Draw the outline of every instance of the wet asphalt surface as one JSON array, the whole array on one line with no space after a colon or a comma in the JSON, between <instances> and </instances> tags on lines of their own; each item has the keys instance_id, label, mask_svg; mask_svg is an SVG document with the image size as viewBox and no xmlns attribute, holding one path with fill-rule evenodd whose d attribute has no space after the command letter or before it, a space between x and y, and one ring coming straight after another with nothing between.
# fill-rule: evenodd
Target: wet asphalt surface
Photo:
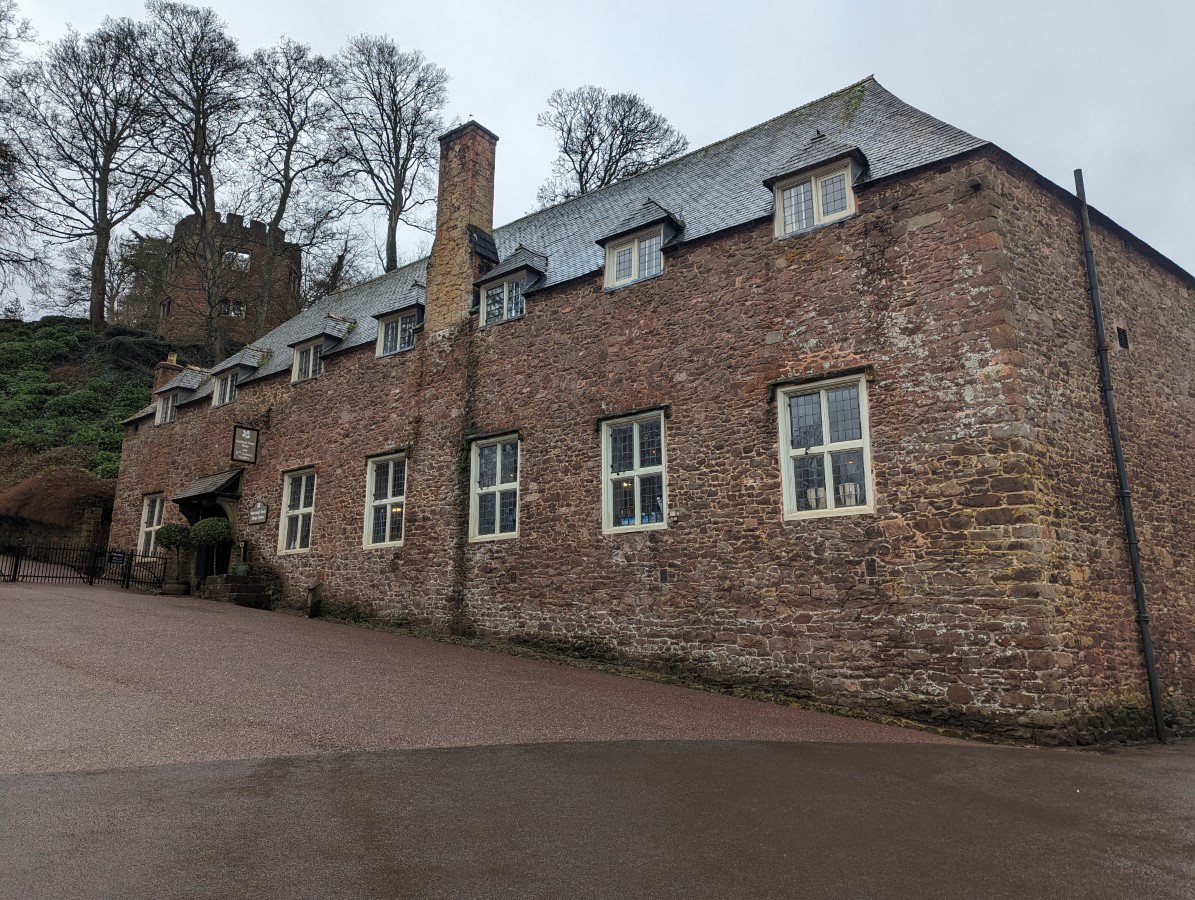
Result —
<instances>
[{"instance_id":1,"label":"wet asphalt surface","mask_svg":"<svg viewBox=\"0 0 1195 900\"><path fill-rule=\"evenodd\" d=\"M1188 743L1097 752L1050 751L965 744L922 733L355 628L187 599L153 598L95 588L0 586L0 897L1127 897L1195 897L1195 747Z\"/></svg>"}]
</instances>

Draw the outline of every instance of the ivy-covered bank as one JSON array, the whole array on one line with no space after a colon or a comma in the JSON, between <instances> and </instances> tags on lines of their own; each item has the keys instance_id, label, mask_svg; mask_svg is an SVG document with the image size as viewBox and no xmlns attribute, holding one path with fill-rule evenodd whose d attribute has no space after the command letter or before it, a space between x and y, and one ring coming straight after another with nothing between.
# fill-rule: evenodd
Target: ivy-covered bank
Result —
<instances>
[{"instance_id":1,"label":"ivy-covered bank","mask_svg":"<svg viewBox=\"0 0 1195 900\"><path fill-rule=\"evenodd\" d=\"M0 517L63 527L80 520L85 510L110 505L112 486L119 470L122 433L120 422L146 405L152 383L153 368L172 348L151 335L116 325L97 335L89 329L87 319L53 316L30 322L0 320Z\"/></svg>"}]
</instances>

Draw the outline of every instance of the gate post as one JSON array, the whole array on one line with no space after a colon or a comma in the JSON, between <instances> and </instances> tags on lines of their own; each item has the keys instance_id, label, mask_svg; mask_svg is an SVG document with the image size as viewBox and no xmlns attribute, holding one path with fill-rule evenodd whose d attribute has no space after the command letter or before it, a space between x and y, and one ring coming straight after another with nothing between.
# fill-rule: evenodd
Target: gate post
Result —
<instances>
[{"instance_id":1,"label":"gate post","mask_svg":"<svg viewBox=\"0 0 1195 900\"><path fill-rule=\"evenodd\" d=\"M123 569L121 585L123 589L128 589L131 585L133 564L135 557L135 551L130 551L125 554L125 563Z\"/></svg>"},{"instance_id":2,"label":"gate post","mask_svg":"<svg viewBox=\"0 0 1195 900\"><path fill-rule=\"evenodd\" d=\"M11 580L14 583L18 582L23 555L24 545L19 543L15 547L14 551L13 566Z\"/></svg>"}]
</instances>

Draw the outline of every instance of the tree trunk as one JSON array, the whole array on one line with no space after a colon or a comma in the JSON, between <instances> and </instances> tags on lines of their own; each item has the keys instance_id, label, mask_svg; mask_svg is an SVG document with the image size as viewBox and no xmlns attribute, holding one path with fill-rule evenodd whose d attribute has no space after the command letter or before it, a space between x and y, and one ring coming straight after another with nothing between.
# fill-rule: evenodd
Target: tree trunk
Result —
<instances>
[{"instance_id":1,"label":"tree trunk","mask_svg":"<svg viewBox=\"0 0 1195 900\"><path fill-rule=\"evenodd\" d=\"M90 279L89 317L91 330L98 333L103 331L105 326L106 294L106 276L108 255L112 233L108 227L97 229L95 236L95 245L91 264Z\"/></svg>"},{"instance_id":2,"label":"tree trunk","mask_svg":"<svg viewBox=\"0 0 1195 900\"><path fill-rule=\"evenodd\" d=\"M391 208L387 221L386 242L386 256L384 266L384 272L392 272L398 267L397 256L397 232L398 214L397 210Z\"/></svg>"}]
</instances>

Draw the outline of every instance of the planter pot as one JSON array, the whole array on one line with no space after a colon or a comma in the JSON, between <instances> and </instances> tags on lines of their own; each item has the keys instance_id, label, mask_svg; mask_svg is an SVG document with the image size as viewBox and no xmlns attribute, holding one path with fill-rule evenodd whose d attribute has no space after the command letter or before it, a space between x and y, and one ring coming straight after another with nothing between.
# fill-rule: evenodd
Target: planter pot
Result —
<instances>
[{"instance_id":1,"label":"planter pot","mask_svg":"<svg viewBox=\"0 0 1195 900\"><path fill-rule=\"evenodd\" d=\"M233 566L232 570L232 574L239 576L247 576L249 573L250 567L248 563L238 563Z\"/></svg>"},{"instance_id":2,"label":"planter pot","mask_svg":"<svg viewBox=\"0 0 1195 900\"><path fill-rule=\"evenodd\" d=\"M184 581L165 581L162 586L162 593L165 595L185 595L189 593L190 587L189 583Z\"/></svg>"}]
</instances>

